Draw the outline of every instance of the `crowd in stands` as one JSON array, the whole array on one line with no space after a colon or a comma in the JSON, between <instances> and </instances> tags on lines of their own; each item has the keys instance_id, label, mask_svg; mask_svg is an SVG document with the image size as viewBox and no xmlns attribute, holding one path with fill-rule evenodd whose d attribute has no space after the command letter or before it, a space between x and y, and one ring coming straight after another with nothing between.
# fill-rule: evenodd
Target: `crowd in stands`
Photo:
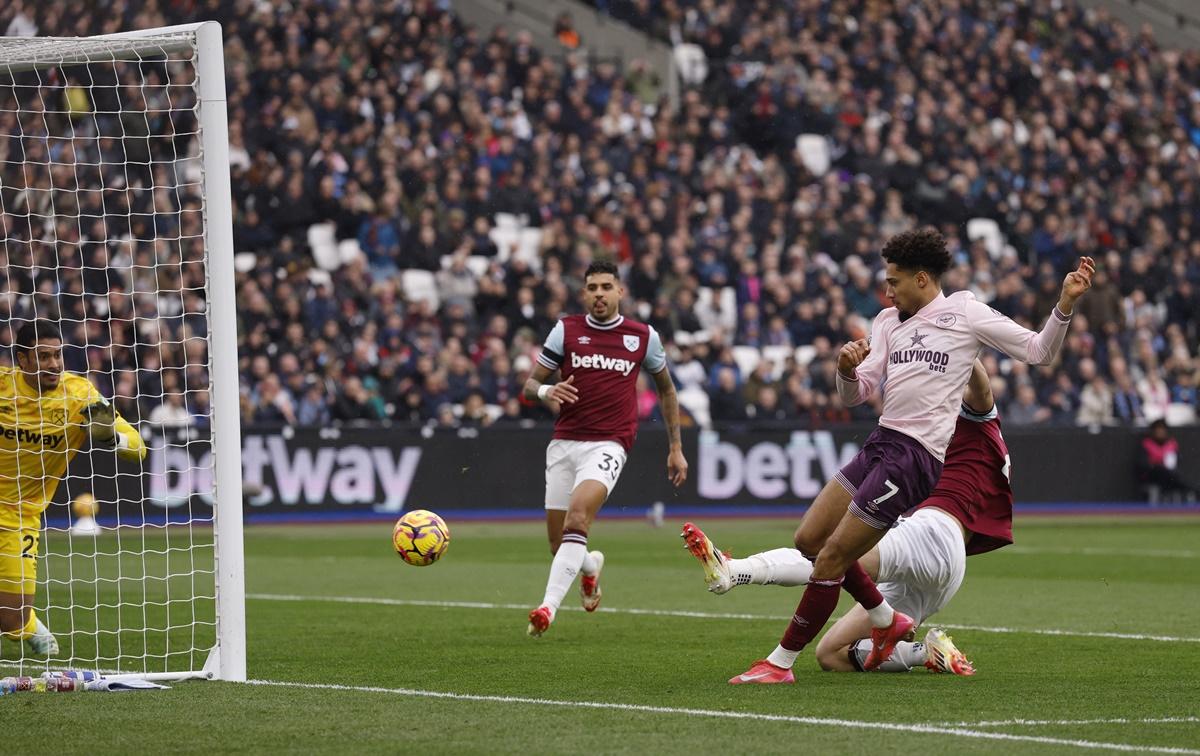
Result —
<instances>
[{"instance_id":1,"label":"crowd in stands","mask_svg":"<svg viewBox=\"0 0 1200 756\"><path fill-rule=\"evenodd\" d=\"M660 74L641 64L590 63L578 34L555 50L537 49L521 30L472 28L435 0L115 2L90 13L65 0L48 0L0 12L0 28L21 22L41 35L91 34L213 18L224 26L244 422L305 425L385 420L457 426L550 419L547 411L518 397L541 341L559 317L577 311L581 272L596 258L613 258L623 267L627 314L649 321L664 337L689 422L836 423L873 420L878 406L843 409L833 384L838 347L864 334L885 301L878 251L890 234L930 224L947 236L956 264L943 281L948 290L966 290L1029 327L1039 328L1056 301L1063 274L1085 253L1100 263L1093 291L1081 301L1060 360L1047 368L1028 368L995 354L985 357L1006 424L1090 425L1195 422L1200 358L1200 54L1159 49L1152 38L1071 3L664 0L595 0L595 4L698 55L705 63L673 107ZM71 356L73 367L106 373L125 414L183 424L203 422L207 409L200 268L191 265L200 218L196 197L183 193L130 192L166 214L182 250L159 256L153 215L127 245L77 238L75 244L19 243L21 154L40 154L28 129L0 163L7 258L83 255L83 272L118 258L127 266L97 289L64 287L33 275L6 278L7 317L27 312L38 295L66 311L91 295L136 311L122 334L109 327L121 312L91 309L75 336L103 346ZM164 256L169 265L141 303L134 276ZM644 383L643 416L654 416L653 387ZM3 107L0 119L9 128L18 116Z\"/></svg>"}]
</instances>

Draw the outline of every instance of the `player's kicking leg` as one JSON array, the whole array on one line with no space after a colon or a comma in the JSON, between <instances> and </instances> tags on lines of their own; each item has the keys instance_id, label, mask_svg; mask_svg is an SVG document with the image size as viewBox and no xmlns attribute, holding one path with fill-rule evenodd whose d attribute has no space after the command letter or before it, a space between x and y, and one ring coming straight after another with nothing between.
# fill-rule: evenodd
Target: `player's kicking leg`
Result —
<instances>
[{"instance_id":1,"label":"player's kicking leg","mask_svg":"<svg viewBox=\"0 0 1200 756\"><path fill-rule=\"evenodd\" d=\"M580 584L581 603L586 612L594 612L599 606L602 594L599 581L600 576L604 563L604 554L596 549L588 552L581 567Z\"/></svg>"},{"instance_id":2,"label":"player's kicking leg","mask_svg":"<svg viewBox=\"0 0 1200 756\"><path fill-rule=\"evenodd\" d=\"M891 656L873 670L881 672L906 672L922 666L932 671L967 676L975 674L974 667L943 630L933 627L926 633L924 643L910 639L897 642ZM830 671L866 671L864 664L872 649L872 642L865 637L872 631L869 620L860 606L855 606L834 625L822 638L816 650L816 657L823 670Z\"/></svg>"},{"instance_id":3,"label":"player's kicking leg","mask_svg":"<svg viewBox=\"0 0 1200 756\"><path fill-rule=\"evenodd\" d=\"M815 657L823 670L830 671L866 671L864 664L872 646L871 641L867 639L873 629L866 612L861 606L855 606L829 629L818 644ZM907 640L898 641L888 659L876 667L879 672L902 672L926 664L926 649L924 643L912 642L911 637Z\"/></svg>"},{"instance_id":4,"label":"player's kicking leg","mask_svg":"<svg viewBox=\"0 0 1200 756\"><path fill-rule=\"evenodd\" d=\"M704 577L708 590L716 594L726 593L735 586L749 584L795 586L806 584L812 571L812 563L795 548L781 548L755 554L743 559L735 559L718 550L699 527L690 522L684 524L681 536L688 551L698 559L704 571Z\"/></svg>"},{"instance_id":5,"label":"player's kicking leg","mask_svg":"<svg viewBox=\"0 0 1200 756\"><path fill-rule=\"evenodd\" d=\"M607 497L608 490L600 481L584 480L573 490L563 521L559 543L554 556L543 600L529 615L528 634L534 637L542 636L553 622L567 591L577 576L587 565L592 579L585 588L585 609L591 601L591 611L599 605L600 591L598 581L599 571L603 564L603 555L599 552L587 552L588 532L592 522Z\"/></svg>"},{"instance_id":6,"label":"player's kicking leg","mask_svg":"<svg viewBox=\"0 0 1200 756\"><path fill-rule=\"evenodd\" d=\"M927 652L925 666L934 672L942 672L965 676L975 675L975 667L955 645L949 635L939 628L931 628L926 635L924 645Z\"/></svg>"}]
</instances>

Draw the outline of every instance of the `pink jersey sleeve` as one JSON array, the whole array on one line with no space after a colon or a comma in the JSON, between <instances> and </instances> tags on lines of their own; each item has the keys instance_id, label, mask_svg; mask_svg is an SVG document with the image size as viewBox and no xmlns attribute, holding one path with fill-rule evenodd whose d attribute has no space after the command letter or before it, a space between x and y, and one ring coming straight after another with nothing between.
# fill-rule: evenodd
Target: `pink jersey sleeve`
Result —
<instances>
[{"instance_id":1,"label":"pink jersey sleeve","mask_svg":"<svg viewBox=\"0 0 1200 756\"><path fill-rule=\"evenodd\" d=\"M895 319L881 313L873 322L870 343L870 352L866 358L856 369L856 378L852 380L845 379L839 370L836 377L836 385L844 405L848 407L858 405L866 401L880 384L886 373L888 350L886 327Z\"/></svg>"},{"instance_id":2,"label":"pink jersey sleeve","mask_svg":"<svg viewBox=\"0 0 1200 756\"><path fill-rule=\"evenodd\" d=\"M1063 343L1070 321L1055 307L1041 331L1036 333L1025 328L983 303L971 297L965 304L965 312L973 332L979 341L1025 363L1033 365L1047 365L1056 357Z\"/></svg>"}]
</instances>

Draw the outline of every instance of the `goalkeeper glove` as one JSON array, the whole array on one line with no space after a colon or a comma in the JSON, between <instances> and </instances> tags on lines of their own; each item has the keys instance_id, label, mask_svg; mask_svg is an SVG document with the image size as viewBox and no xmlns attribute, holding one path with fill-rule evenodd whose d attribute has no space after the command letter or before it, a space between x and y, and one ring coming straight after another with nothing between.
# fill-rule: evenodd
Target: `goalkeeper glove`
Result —
<instances>
[{"instance_id":1,"label":"goalkeeper glove","mask_svg":"<svg viewBox=\"0 0 1200 756\"><path fill-rule=\"evenodd\" d=\"M84 408L83 413L88 421L90 437L93 445L110 448L116 445L115 410L108 400L102 398Z\"/></svg>"}]
</instances>

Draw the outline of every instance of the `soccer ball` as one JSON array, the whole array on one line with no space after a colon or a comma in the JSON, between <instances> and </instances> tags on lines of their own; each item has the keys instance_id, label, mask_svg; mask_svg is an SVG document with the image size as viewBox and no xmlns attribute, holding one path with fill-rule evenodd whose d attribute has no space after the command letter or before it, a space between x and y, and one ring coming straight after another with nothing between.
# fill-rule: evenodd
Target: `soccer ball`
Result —
<instances>
[{"instance_id":1,"label":"soccer ball","mask_svg":"<svg viewBox=\"0 0 1200 756\"><path fill-rule=\"evenodd\" d=\"M402 516L397 522L393 530L392 542L397 554L409 564L417 566L427 566L438 560L447 550L450 539L449 530L444 520L438 514L425 510L413 510Z\"/></svg>"}]
</instances>

